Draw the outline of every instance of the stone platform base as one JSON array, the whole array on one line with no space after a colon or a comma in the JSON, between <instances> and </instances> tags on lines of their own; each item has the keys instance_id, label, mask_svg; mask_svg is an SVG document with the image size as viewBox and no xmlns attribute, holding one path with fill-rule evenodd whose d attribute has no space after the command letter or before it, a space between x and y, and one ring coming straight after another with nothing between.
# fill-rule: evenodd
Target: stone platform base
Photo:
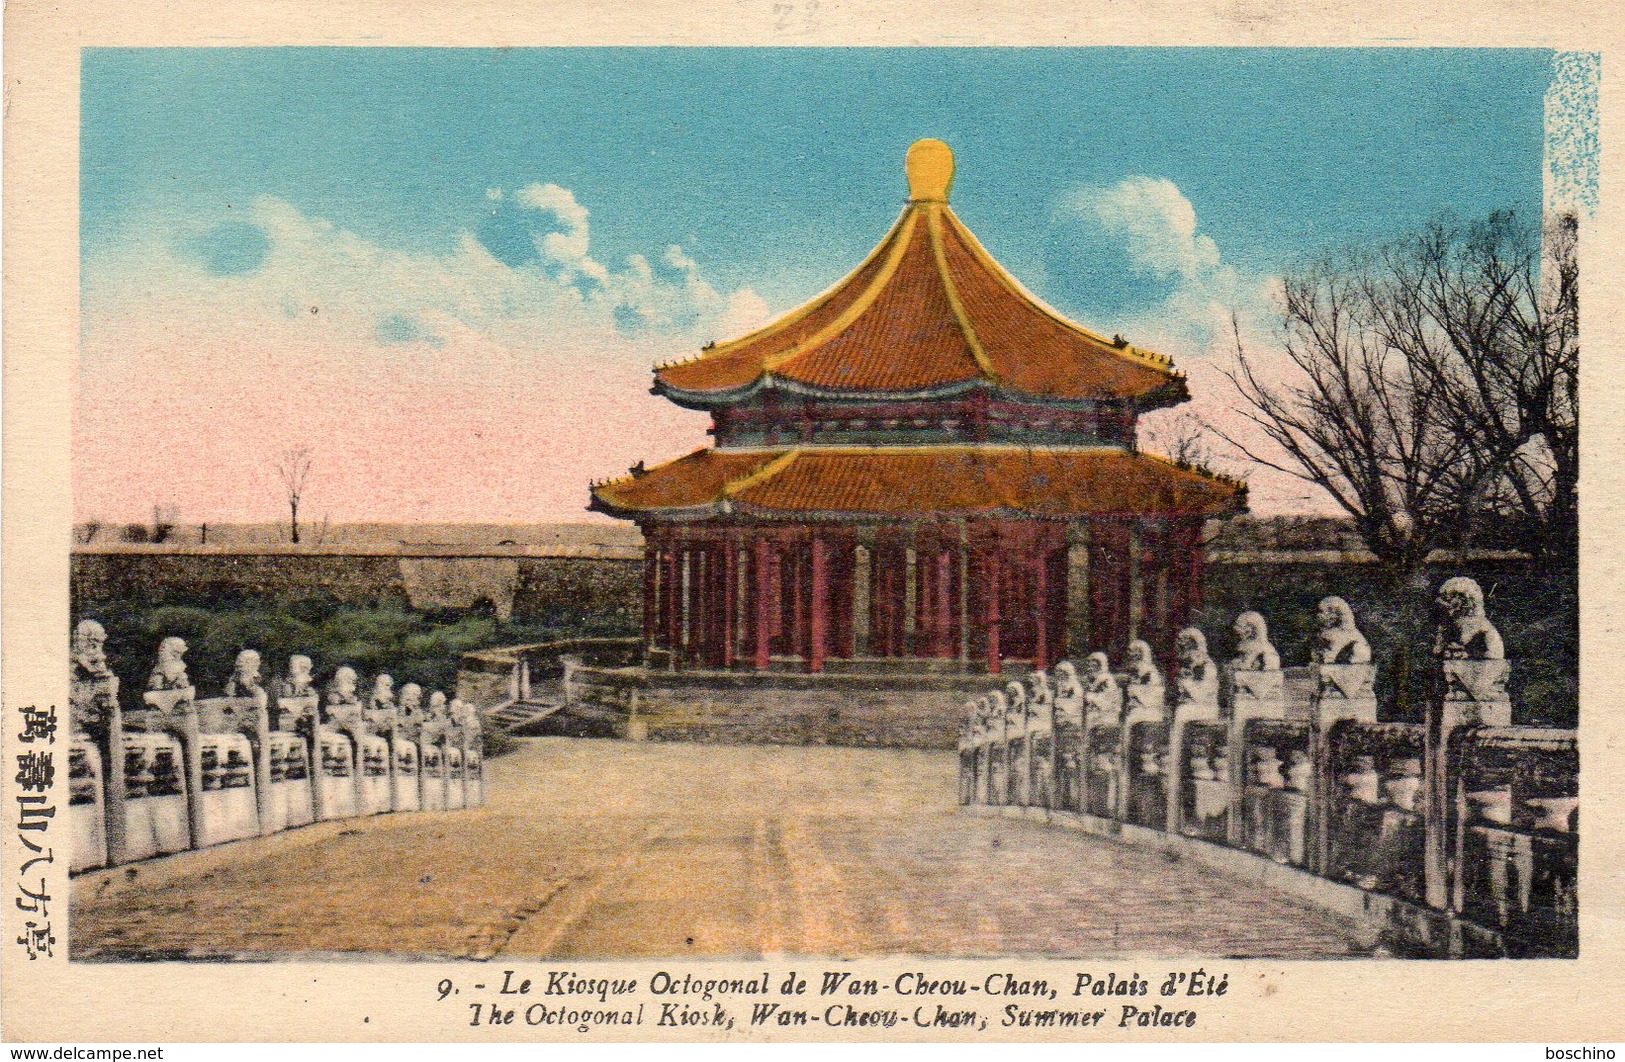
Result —
<instances>
[{"instance_id":1,"label":"stone platform base","mask_svg":"<svg viewBox=\"0 0 1625 1062\"><path fill-rule=\"evenodd\" d=\"M956 747L966 699L989 688L989 676L974 674L827 673L815 675L780 672L671 672L639 668L596 668L570 667L565 680L565 703L549 733L627 737L638 740L948 749Z\"/></svg>"}]
</instances>

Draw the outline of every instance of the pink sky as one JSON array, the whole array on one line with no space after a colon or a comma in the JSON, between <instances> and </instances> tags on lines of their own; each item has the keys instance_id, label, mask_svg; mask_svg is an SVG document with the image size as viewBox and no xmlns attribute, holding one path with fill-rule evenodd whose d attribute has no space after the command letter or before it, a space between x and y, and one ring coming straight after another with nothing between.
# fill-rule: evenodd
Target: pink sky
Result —
<instances>
[{"instance_id":1,"label":"pink sky","mask_svg":"<svg viewBox=\"0 0 1625 1062\"><path fill-rule=\"evenodd\" d=\"M638 259L610 269L592 260L584 211L578 239L553 249L561 268L552 274L503 266L467 237L450 253L412 255L386 250L278 200L264 199L248 212L272 240L266 264L248 276L213 276L175 250L173 238L135 233L103 260L88 262L73 464L77 519L122 522L149 519L155 504L173 505L184 523L278 520L287 513L276 461L290 447L309 447L315 459L301 514L310 521L558 522L602 519L584 511L589 480L619 475L639 459L653 464L707 444L706 418L648 394L652 364L691 353L705 337L736 335L791 306L769 307L748 288L721 293L704 281L702 264L664 252L686 280L658 280ZM1226 295L1254 300L1268 280L1215 272L1217 250L1180 245L1190 231L1178 223L1168 232L1142 232L1147 252L1194 260L1205 270L1133 333L1139 343L1176 355L1197 399L1185 408L1211 422L1235 426L1218 349L1180 357L1195 322L1227 315ZM1222 469L1247 475L1256 512L1326 510L1298 480L1229 462ZM571 270L602 276L605 295L584 299L567 281ZM410 322L411 340L381 338L376 322L391 315ZM612 317L617 305L634 309L650 326L631 336ZM1164 199L1179 193L1169 185L1152 190Z\"/></svg>"}]
</instances>

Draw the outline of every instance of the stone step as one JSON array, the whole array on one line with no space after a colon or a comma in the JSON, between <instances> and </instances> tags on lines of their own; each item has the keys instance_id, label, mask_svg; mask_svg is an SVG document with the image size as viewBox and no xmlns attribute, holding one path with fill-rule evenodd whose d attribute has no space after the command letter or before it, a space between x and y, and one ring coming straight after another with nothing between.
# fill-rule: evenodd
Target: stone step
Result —
<instances>
[{"instance_id":1,"label":"stone step","mask_svg":"<svg viewBox=\"0 0 1625 1062\"><path fill-rule=\"evenodd\" d=\"M536 724L559 710L561 704L540 702L511 702L490 712L486 717L489 724L500 730L514 732Z\"/></svg>"}]
</instances>

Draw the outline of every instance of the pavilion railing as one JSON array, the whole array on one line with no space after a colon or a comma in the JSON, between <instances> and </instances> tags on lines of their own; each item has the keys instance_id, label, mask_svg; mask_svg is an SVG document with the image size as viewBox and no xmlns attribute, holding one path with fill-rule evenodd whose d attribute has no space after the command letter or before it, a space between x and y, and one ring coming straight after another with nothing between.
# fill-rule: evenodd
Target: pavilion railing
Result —
<instances>
[{"instance_id":1,"label":"pavilion railing","mask_svg":"<svg viewBox=\"0 0 1625 1062\"><path fill-rule=\"evenodd\" d=\"M481 718L472 705L434 690L426 699L417 684L407 683L397 692L389 675L376 676L369 696L358 692L359 678L350 667L337 668L324 694L311 681L309 657L291 657L287 674L268 689L260 681L258 653L244 650L221 696L201 697L187 675L181 639L164 638L148 688L136 699L123 694L103 652L104 633L98 623L86 619L76 628L70 694L68 817L73 841L71 871L80 872L282 831L316 822L367 815L477 807L486 799Z\"/></svg>"},{"instance_id":2,"label":"pavilion railing","mask_svg":"<svg viewBox=\"0 0 1625 1062\"><path fill-rule=\"evenodd\" d=\"M1164 681L1147 649L1125 674L1107 673L1101 653L1080 666L1067 660L1020 683L1003 683L969 702L959 744L961 804L1021 808L1051 820L1066 816L1120 833L1124 823L1192 843L1216 846L1405 904L1422 916L1458 926L1440 951L1517 956L1572 956L1578 954L1578 751L1575 731L1515 726L1506 684L1510 666L1470 580L1451 580L1441 592L1444 624L1424 723L1380 721L1369 649L1342 603L1321 605L1324 632L1310 667L1282 669L1256 613L1237 620L1243 648L1228 666L1214 664L1198 631L1181 633L1179 673Z\"/></svg>"}]
</instances>

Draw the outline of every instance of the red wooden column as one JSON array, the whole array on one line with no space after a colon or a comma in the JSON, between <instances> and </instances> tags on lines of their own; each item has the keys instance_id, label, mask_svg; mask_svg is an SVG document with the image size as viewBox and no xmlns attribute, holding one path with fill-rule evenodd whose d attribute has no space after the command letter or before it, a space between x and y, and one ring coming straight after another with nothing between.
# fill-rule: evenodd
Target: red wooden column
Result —
<instances>
[{"instance_id":1,"label":"red wooden column","mask_svg":"<svg viewBox=\"0 0 1625 1062\"><path fill-rule=\"evenodd\" d=\"M870 569L870 653L879 657L894 657L902 654L902 641L900 635L902 627L903 578L905 565L904 554L901 550L877 536L877 544L871 552Z\"/></svg>"},{"instance_id":2,"label":"red wooden column","mask_svg":"<svg viewBox=\"0 0 1625 1062\"><path fill-rule=\"evenodd\" d=\"M1176 617L1174 622L1181 627L1189 625L1204 602L1205 550L1203 540L1203 518L1199 516L1180 517L1174 525L1174 539L1169 548L1179 560L1175 582Z\"/></svg>"},{"instance_id":3,"label":"red wooden column","mask_svg":"<svg viewBox=\"0 0 1625 1062\"><path fill-rule=\"evenodd\" d=\"M986 665L989 674L1000 674L1002 670L1002 659L1000 643L1000 629L1001 619L1000 604L1002 575L1001 570L1001 554L996 546L984 553L984 625L986 632Z\"/></svg>"},{"instance_id":4,"label":"red wooden column","mask_svg":"<svg viewBox=\"0 0 1625 1062\"><path fill-rule=\"evenodd\" d=\"M658 620L658 597L659 545L646 535L642 584L642 636L646 650L653 647L657 636Z\"/></svg>"},{"instance_id":5,"label":"red wooden column","mask_svg":"<svg viewBox=\"0 0 1625 1062\"><path fill-rule=\"evenodd\" d=\"M703 571L704 543L691 543L687 551L685 592L686 596L685 658L702 668L705 663L705 650L704 627L707 611L704 607L704 586Z\"/></svg>"},{"instance_id":6,"label":"red wooden column","mask_svg":"<svg viewBox=\"0 0 1625 1062\"><path fill-rule=\"evenodd\" d=\"M722 601L721 635L722 639L721 654L721 665L726 668L731 668L736 664L738 634L736 623L738 608L738 589L739 553L737 540L730 535L722 547L723 583L720 596Z\"/></svg>"},{"instance_id":7,"label":"red wooden column","mask_svg":"<svg viewBox=\"0 0 1625 1062\"><path fill-rule=\"evenodd\" d=\"M703 544L693 543L687 551L685 647L685 658L704 665L704 623L706 616L703 600L703 567L704 549Z\"/></svg>"},{"instance_id":8,"label":"red wooden column","mask_svg":"<svg viewBox=\"0 0 1625 1062\"><path fill-rule=\"evenodd\" d=\"M805 564L800 541L792 541L788 546L789 554L780 561L786 569L789 595L789 608L786 627L789 655L805 659L807 642L806 634L807 592Z\"/></svg>"},{"instance_id":9,"label":"red wooden column","mask_svg":"<svg viewBox=\"0 0 1625 1062\"><path fill-rule=\"evenodd\" d=\"M759 671L765 671L770 667L773 617L779 606L776 581L773 577L772 544L764 534L753 543L752 571L752 586L754 613L754 667Z\"/></svg>"},{"instance_id":10,"label":"red wooden column","mask_svg":"<svg viewBox=\"0 0 1625 1062\"><path fill-rule=\"evenodd\" d=\"M855 632L855 593L856 541L850 537L843 536L833 540L830 545L829 570L830 598L830 627L829 644L832 655L842 658L851 658L856 655Z\"/></svg>"},{"instance_id":11,"label":"red wooden column","mask_svg":"<svg viewBox=\"0 0 1625 1062\"><path fill-rule=\"evenodd\" d=\"M1068 654L1068 607L1071 596L1071 569L1069 559L1069 546L1064 528L1057 528L1051 544L1052 550L1048 558L1049 584L1049 611L1045 619L1049 626L1050 650L1053 660L1058 661Z\"/></svg>"},{"instance_id":12,"label":"red wooden column","mask_svg":"<svg viewBox=\"0 0 1625 1062\"><path fill-rule=\"evenodd\" d=\"M1049 634L1050 607L1048 569L1048 558L1044 551L1044 544L1040 542L1035 546L1034 553L1030 560L1034 592L1032 611L1034 621L1033 666L1040 669L1048 666L1050 645Z\"/></svg>"},{"instance_id":13,"label":"red wooden column","mask_svg":"<svg viewBox=\"0 0 1625 1062\"><path fill-rule=\"evenodd\" d=\"M809 628L808 671L815 673L822 671L827 655L829 623L829 584L826 541L822 536L816 535L811 539L809 572L810 592L808 624Z\"/></svg>"},{"instance_id":14,"label":"red wooden column","mask_svg":"<svg viewBox=\"0 0 1625 1062\"><path fill-rule=\"evenodd\" d=\"M953 554L946 544L938 545L934 558L933 593L933 657L948 658L957 655L954 643L955 637L952 566Z\"/></svg>"},{"instance_id":15,"label":"red wooden column","mask_svg":"<svg viewBox=\"0 0 1625 1062\"><path fill-rule=\"evenodd\" d=\"M682 624L682 579L680 553L676 542L668 541L663 551L664 582L665 592L662 596L667 648L672 655L672 661L674 665L680 661Z\"/></svg>"},{"instance_id":16,"label":"red wooden column","mask_svg":"<svg viewBox=\"0 0 1625 1062\"><path fill-rule=\"evenodd\" d=\"M914 591L913 608L915 638L913 653L917 656L931 656L934 645L934 618L932 610L935 600L932 585L934 567L927 562L928 546L924 536L917 534L915 541Z\"/></svg>"},{"instance_id":17,"label":"red wooden column","mask_svg":"<svg viewBox=\"0 0 1625 1062\"><path fill-rule=\"evenodd\" d=\"M705 627L707 643L707 662L713 666L720 666L723 658L723 637L725 616L722 608L724 585L724 573L722 569L722 547L716 543L708 543L706 549L704 602L707 613Z\"/></svg>"},{"instance_id":18,"label":"red wooden column","mask_svg":"<svg viewBox=\"0 0 1625 1062\"><path fill-rule=\"evenodd\" d=\"M726 656L725 642L729 624L725 605L727 600L726 545L722 541L708 545L707 578L709 586L707 600L711 615L707 627L710 644L710 658L715 666L721 667Z\"/></svg>"}]
</instances>

